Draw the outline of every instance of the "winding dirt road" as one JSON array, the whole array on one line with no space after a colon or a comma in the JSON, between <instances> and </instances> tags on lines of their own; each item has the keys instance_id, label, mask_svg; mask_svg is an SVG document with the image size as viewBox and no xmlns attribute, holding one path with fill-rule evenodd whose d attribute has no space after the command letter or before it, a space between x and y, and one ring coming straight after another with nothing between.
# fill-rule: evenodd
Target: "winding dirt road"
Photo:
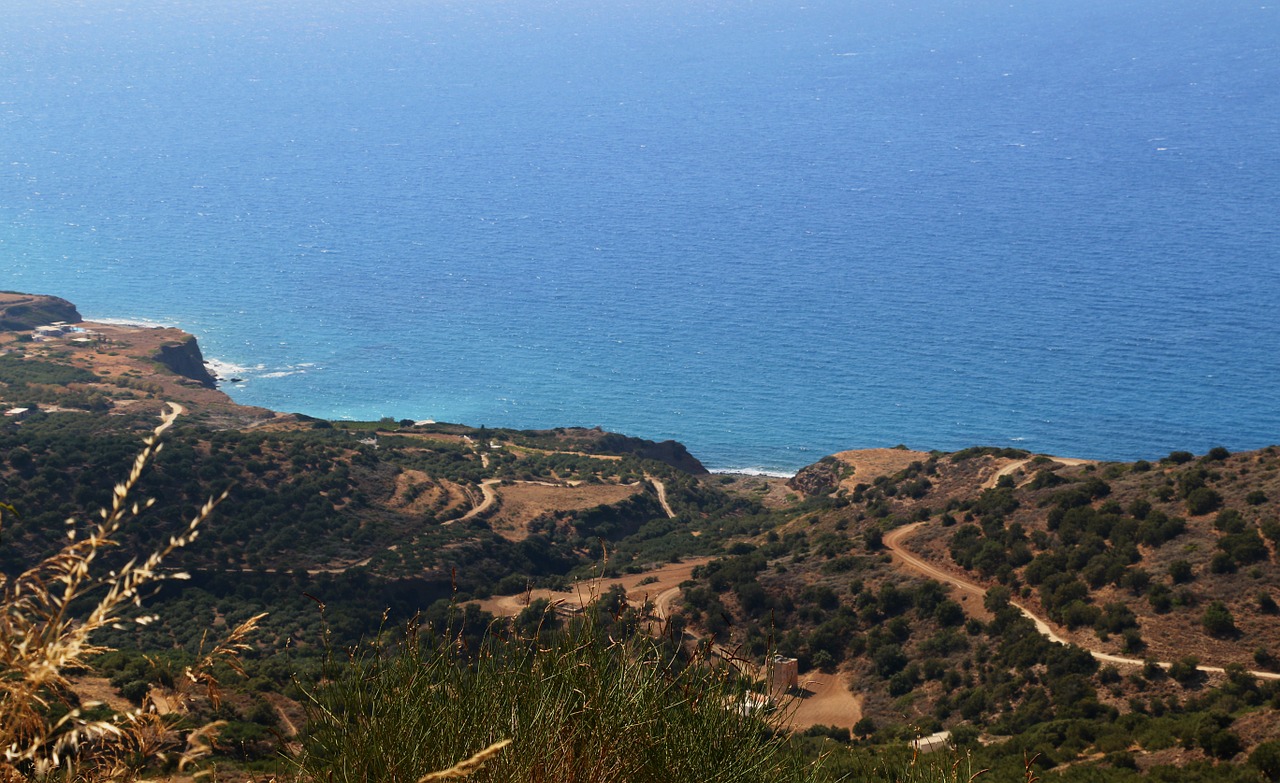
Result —
<instances>
[{"instance_id":1,"label":"winding dirt road","mask_svg":"<svg viewBox=\"0 0 1280 783\"><path fill-rule=\"evenodd\" d=\"M958 575L934 566L907 550L902 543L926 522L916 522L890 531L883 536L883 543L889 549L894 560L924 575L952 585L966 594L983 599L986 593L985 588ZM1034 623L1038 632L1053 642L1066 645L1072 643L1061 635L1047 620L1036 615L1023 605L1015 601L1009 603ZM1148 661L1126 657L1084 647L1096 660L1124 665L1143 666ZM1263 679L1280 680L1280 674L1262 671L1247 671L1250 675ZM1201 665L1196 668L1205 673L1225 673L1225 668L1217 666ZM1155 662L1166 670L1172 667L1172 662ZM980 614L985 617L991 616L978 601L977 607L981 608ZM976 608L966 600L966 609L972 611Z\"/></svg>"},{"instance_id":2,"label":"winding dirt road","mask_svg":"<svg viewBox=\"0 0 1280 783\"><path fill-rule=\"evenodd\" d=\"M990 489L996 486L1000 478L1014 473L1032 462L1036 458L1032 457L1015 461L1002 467L982 485L982 489ZM1096 460L1091 460L1075 458L1049 457L1053 462L1069 466L1075 466L1089 464L1096 464Z\"/></svg>"},{"instance_id":3,"label":"winding dirt road","mask_svg":"<svg viewBox=\"0 0 1280 783\"><path fill-rule=\"evenodd\" d=\"M645 478L654 486L661 505L669 519L675 519L677 516L668 502L665 484L660 480L646 473Z\"/></svg>"},{"instance_id":4,"label":"winding dirt road","mask_svg":"<svg viewBox=\"0 0 1280 783\"><path fill-rule=\"evenodd\" d=\"M473 518L487 510L497 502L497 494L493 487L501 483L502 479L493 478L483 480L479 486L482 493L482 501L461 517L443 524L451 524L455 522L462 522Z\"/></svg>"}]
</instances>

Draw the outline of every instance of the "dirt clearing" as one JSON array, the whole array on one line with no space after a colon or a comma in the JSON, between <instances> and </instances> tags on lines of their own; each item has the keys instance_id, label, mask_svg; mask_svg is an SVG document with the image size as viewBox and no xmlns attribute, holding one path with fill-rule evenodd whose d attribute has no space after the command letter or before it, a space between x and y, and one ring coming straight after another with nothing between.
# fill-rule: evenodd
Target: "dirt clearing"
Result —
<instances>
[{"instance_id":1,"label":"dirt clearing","mask_svg":"<svg viewBox=\"0 0 1280 783\"><path fill-rule=\"evenodd\" d=\"M636 603L647 599L658 603L660 595L668 607L677 595L679 584L689 579L694 568L710 562L711 557L701 557L670 564L642 574L628 574L619 578L584 581L565 593L541 589L510 596L497 597L477 602L481 609L501 617L511 617L516 615L532 601L545 598L553 602L561 602L570 607L579 607L619 585L625 590L629 601Z\"/></svg>"},{"instance_id":2,"label":"dirt clearing","mask_svg":"<svg viewBox=\"0 0 1280 783\"><path fill-rule=\"evenodd\" d=\"M586 484L575 486L552 486L522 483L510 486L495 487L501 501L500 509L488 520L493 530L507 539L517 541L528 537L528 523L548 511L572 511L617 503L643 490L643 484L630 485Z\"/></svg>"}]
</instances>

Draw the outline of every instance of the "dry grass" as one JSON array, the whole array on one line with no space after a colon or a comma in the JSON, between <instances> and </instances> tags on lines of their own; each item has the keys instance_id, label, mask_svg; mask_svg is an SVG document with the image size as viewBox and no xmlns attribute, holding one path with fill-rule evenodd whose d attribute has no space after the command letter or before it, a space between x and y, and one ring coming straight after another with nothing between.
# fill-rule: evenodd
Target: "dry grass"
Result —
<instances>
[{"instance_id":1,"label":"dry grass","mask_svg":"<svg viewBox=\"0 0 1280 783\"><path fill-rule=\"evenodd\" d=\"M196 539L202 525L225 496L210 499L176 536L145 557L132 559L113 570L102 563L105 553L118 546L121 529L153 504L132 499L145 468L162 449L161 437L173 424L182 408L172 405L144 443L125 480L115 486L110 507L101 510L98 521L88 524L68 518L65 546L12 579L0 576L0 781L56 776L69 780L127 779L133 776L141 763L175 753L184 765L209 749L208 739L217 728L209 725L183 736L163 717L142 708L102 718L95 703L79 704L67 676L85 670L87 658L106 650L92 641L93 634L106 626L119 627L132 606L140 606L142 589L164 578L183 578L182 574L160 572L161 565L172 553ZM234 663L261 616L246 621L187 670L184 694L200 689L216 701L218 685L210 673L214 662ZM142 615L128 622L146 624L155 618Z\"/></svg>"},{"instance_id":2,"label":"dry grass","mask_svg":"<svg viewBox=\"0 0 1280 783\"><path fill-rule=\"evenodd\" d=\"M932 456L927 452L888 448L843 451L833 456L841 463L852 468L854 473L841 482L841 486L851 490L859 483L871 484L878 476L891 476L905 469L913 462L924 462Z\"/></svg>"},{"instance_id":3,"label":"dry grass","mask_svg":"<svg viewBox=\"0 0 1280 783\"><path fill-rule=\"evenodd\" d=\"M574 511L618 503L642 491L644 487L640 484L625 485L613 484L584 484L576 486L557 486L535 483L523 483L499 488L502 500L500 509L489 518L490 525L498 534L510 540L520 541L529 536L528 524L545 513L561 511Z\"/></svg>"}]
</instances>

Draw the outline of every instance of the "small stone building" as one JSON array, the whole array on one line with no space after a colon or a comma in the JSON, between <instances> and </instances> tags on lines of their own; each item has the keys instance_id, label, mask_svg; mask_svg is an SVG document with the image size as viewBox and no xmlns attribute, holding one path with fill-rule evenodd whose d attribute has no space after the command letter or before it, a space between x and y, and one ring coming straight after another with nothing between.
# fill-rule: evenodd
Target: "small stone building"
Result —
<instances>
[{"instance_id":1,"label":"small stone building","mask_svg":"<svg viewBox=\"0 0 1280 783\"><path fill-rule=\"evenodd\" d=\"M772 655L767 662L769 690L770 696L777 696L785 694L798 687L798 659L777 655Z\"/></svg>"}]
</instances>

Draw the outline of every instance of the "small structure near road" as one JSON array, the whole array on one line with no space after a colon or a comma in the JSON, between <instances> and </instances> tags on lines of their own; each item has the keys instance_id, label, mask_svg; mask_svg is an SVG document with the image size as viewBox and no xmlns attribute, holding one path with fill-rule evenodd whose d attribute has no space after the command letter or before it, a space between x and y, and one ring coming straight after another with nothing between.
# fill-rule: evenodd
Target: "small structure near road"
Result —
<instances>
[{"instance_id":1,"label":"small structure near road","mask_svg":"<svg viewBox=\"0 0 1280 783\"><path fill-rule=\"evenodd\" d=\"M94 342L98 334L88 329L63 322L57 322L47 325L36 326L32 331L32 339L38 342L58 340L69 335L74 335L70 340L81 344Z\"/></svg>"},{"instance_id":2,"label":"small structure near road","mask_svg":"<svg viewBox=\"0 0 1280 783\"><path fill-rule=\"evenodd\" d=\"M798 674L798 663L797 659L775 654L767 661L769 694L774 697L784 695L799 687Z\"/></svg>"},{"instance_id":3,"label":"small structure near road","mask_svg":"<svg viewBox=\"0 0 1280 783\"><path fill-rule=\"evenodd\" d=\"M947 729L924 737L919 737L911 741L910 746L913 751L924 754L947 749L951 746L951 733Z\"/></svg>"}]
</instances>

